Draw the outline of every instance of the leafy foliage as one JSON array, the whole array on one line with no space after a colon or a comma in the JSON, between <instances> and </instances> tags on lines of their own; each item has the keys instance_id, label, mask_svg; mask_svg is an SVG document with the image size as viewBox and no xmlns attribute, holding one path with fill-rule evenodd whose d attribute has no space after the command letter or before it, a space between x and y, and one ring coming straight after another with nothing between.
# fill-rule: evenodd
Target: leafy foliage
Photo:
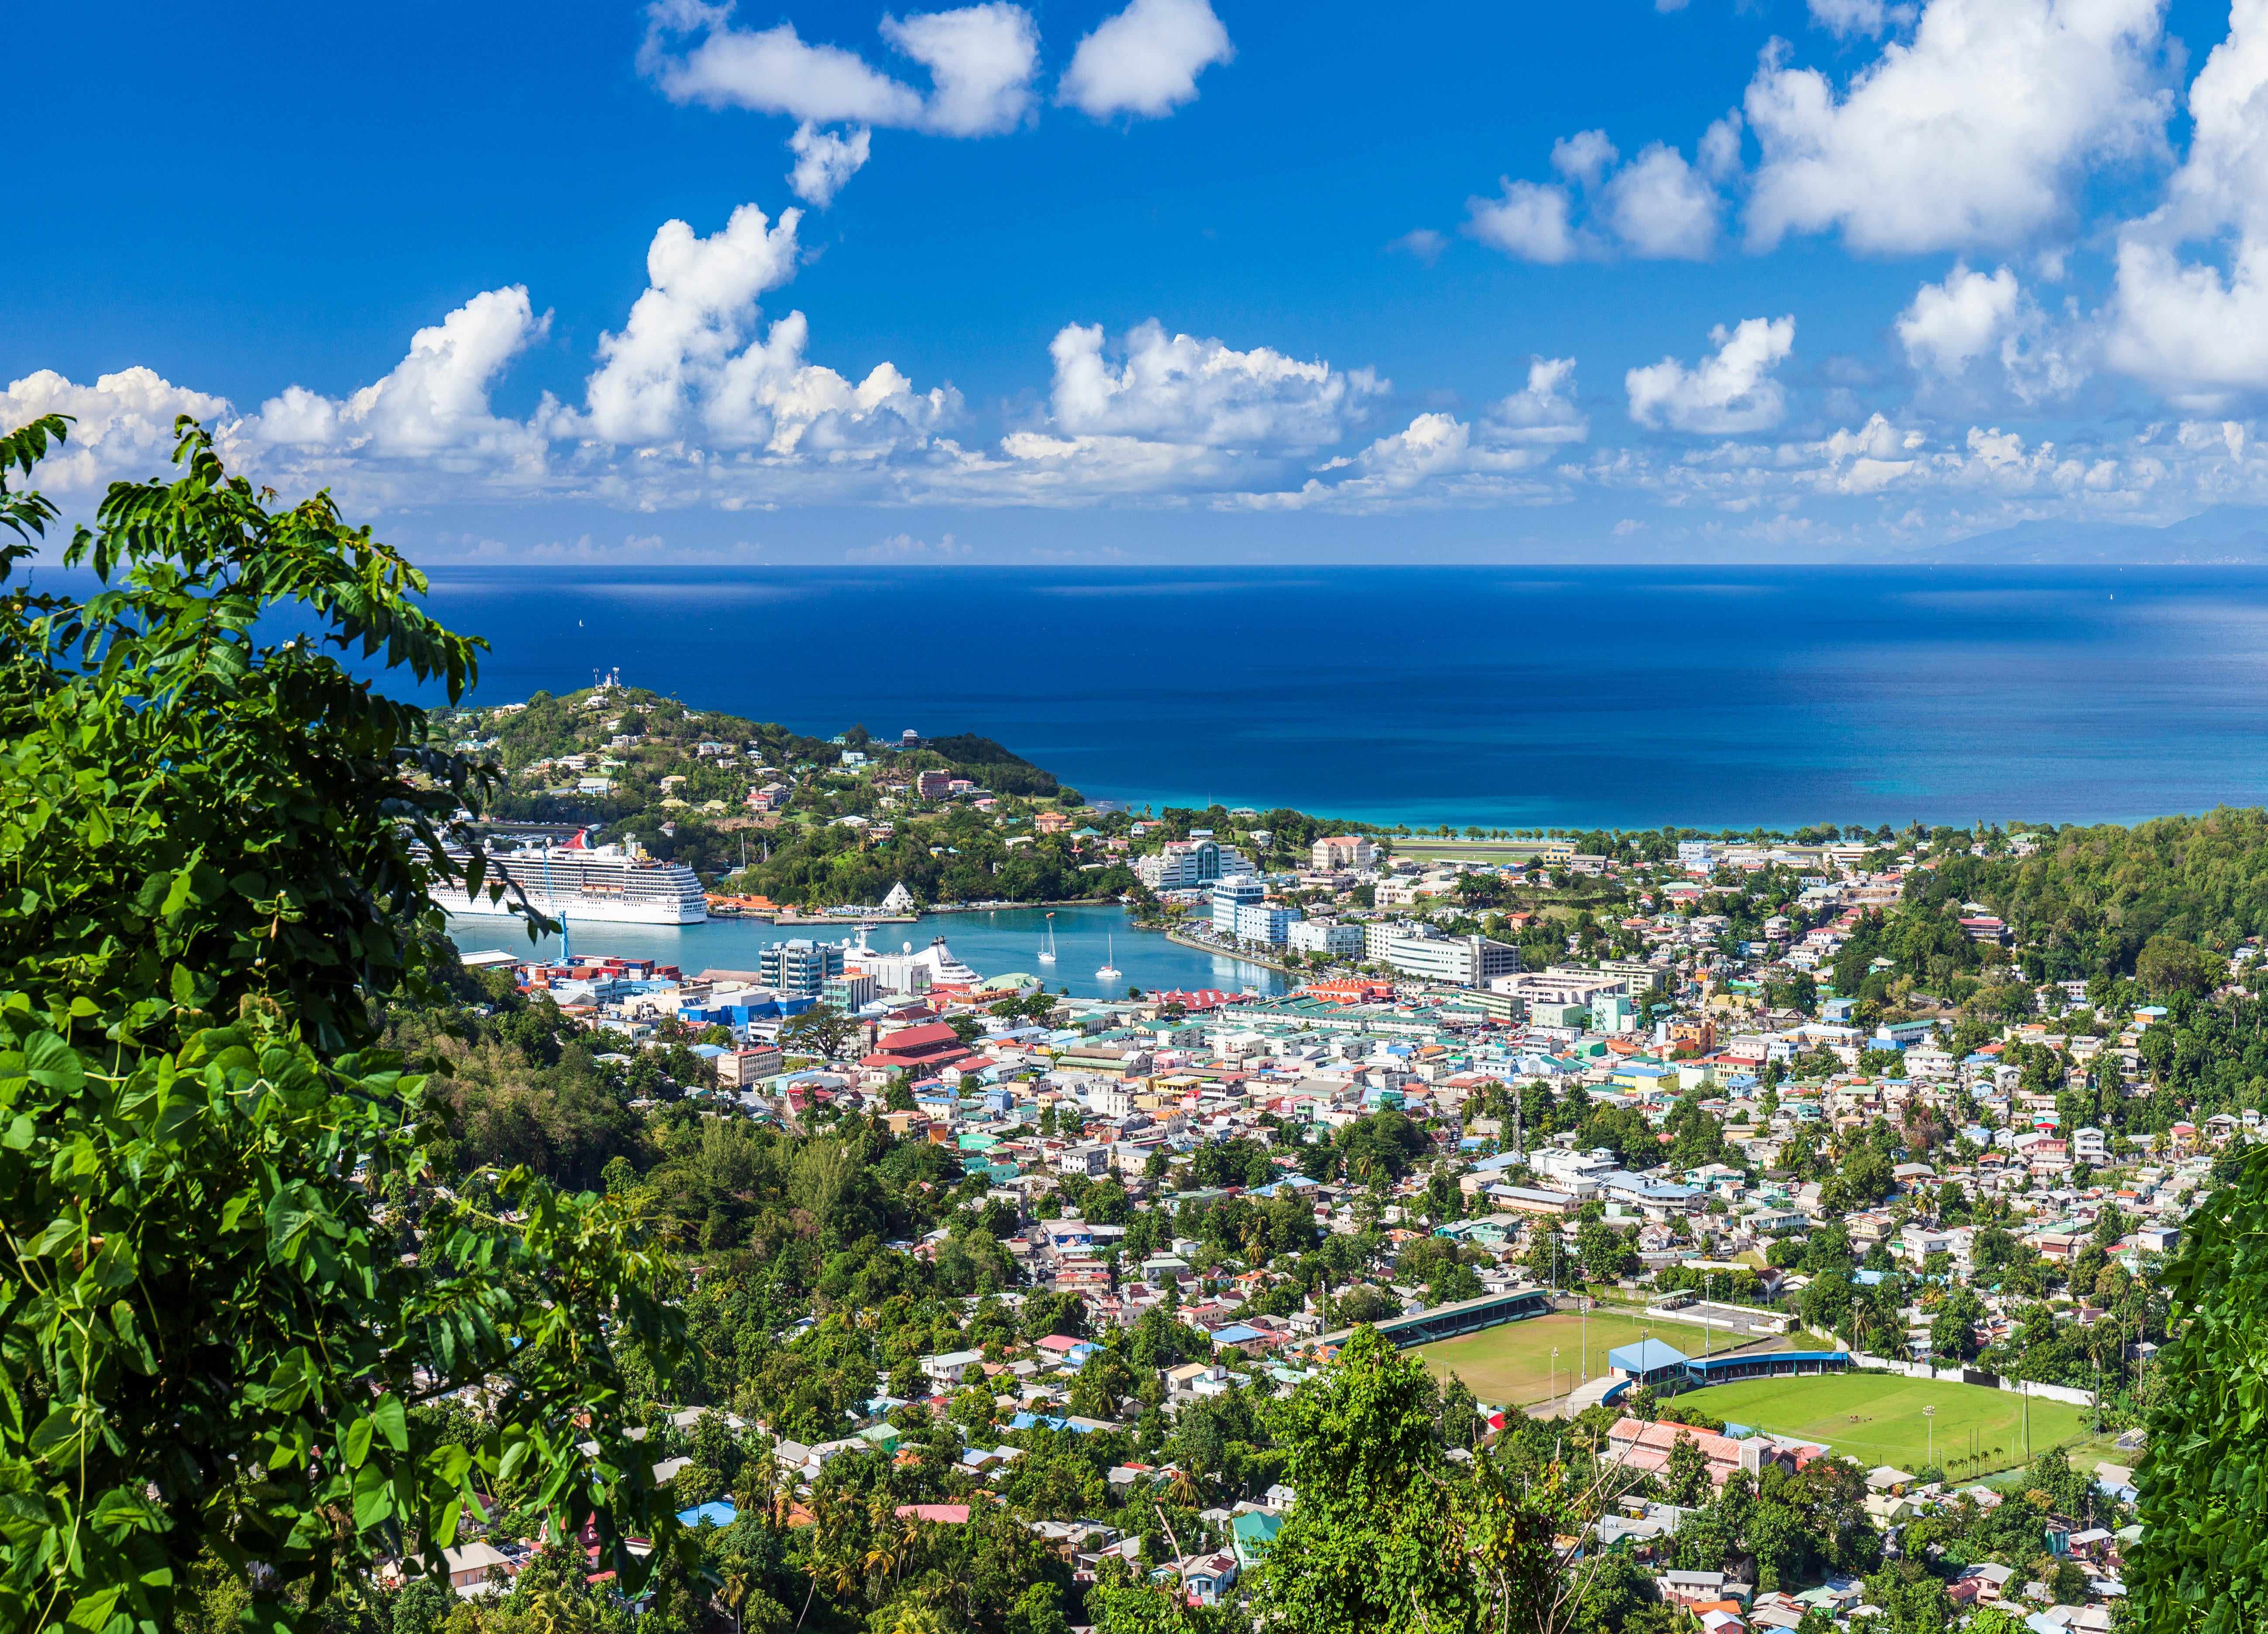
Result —
<instances>
[{"instance_id":1,"label":"leafy foliage","mask_svg":"<svg viewBox=\"0 0 2268 1634\"><path fill-rule=\"evenodd\" d=\"M2175 1339L2155 1362L2161 1392L2149 1417L2152 1444L2138 1472L2143 1538L2127 1572L2132 1602L2150 1629L2222 1634L2260 1626L2268 1616L2268 1147L2254 1146L2230 1182L2213 1191L2185 1226L2183 1247L2164 1270L2163 1282L2174 1302Z\"/></svg>"},{"instance_id":2,"label":"leafy foliage","mask_svg":"<svg viewBox=\"0 0 2268 1634\"><path fill-rule=\"evenodd\" d=\"M617 1430L625 1365L666 1365L677 1337L659 1262L613 1207L512 1169L439 1195L430 1188L425 1081L377 1044L371 997L426 991L445 817L485 787L480 770L427 746L424 717L349 675L339 650L461 689L473 677L477 644L438 627L416 605L423 578L320 497L284 512L222 467L207 437L184 423L173 483L115 484L65 559L92 565L106 587L84 603L16 589L0 602L0 859L15 887L0 897L0 1329L8 1364L0 1418L0 1619L11 1627L167 1628L201 1560L230 1575L253 1625L306 1623L384 1554L422 1550L432 1572L468 1511L517 1506L563 1541L588 1525L630 1582L648 1570L623 1547L634 1528L672 1553L674 1524ZM0 440L0 467L27 471L67 427L51 419ZM55 514L36 494L0 494L0 519L27 536ZM419 1405L468 1387L490 1398L478 1430ZM262 647L254 628L289 619L316 632ZM0 575L12 577L31 549L27 538L0 550Z\"/></svg>"}]
</instances>

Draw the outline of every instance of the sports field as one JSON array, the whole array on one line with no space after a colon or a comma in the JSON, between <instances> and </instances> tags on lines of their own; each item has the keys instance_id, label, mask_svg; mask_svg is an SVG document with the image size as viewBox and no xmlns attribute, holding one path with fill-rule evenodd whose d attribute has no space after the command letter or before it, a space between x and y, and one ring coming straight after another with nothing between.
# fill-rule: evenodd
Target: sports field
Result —
<instances>
[{"instance_id":1,"label":"sports field","mask_svg":"<svg viewBox=\"0 0 2268 1634\"><path fill-rule=\"evenodd\" d=\"M1827 1445L1837 1454L1869 1468L1886 1464L1912 1472L1929 1461L1933 1439L1936 1463L1958 1482L2025 1463L2024 1406L2021 1396L1978 1386L1910 1379L1902 1375L1855 1372L1838 1375L1747 1380L1683 1394L1677 1403L1738 1424ZM2089 1421L2086 1409L2035 1398L2029 1403L2031 1447L2036 1453L2080 1437ZM1924 1407L1935 1406L1933 1433Z\"/></svg>"},{"instance_id":2,"label":"sports field","mask_svg":"<svg viewBox=\"0 0 2268 1634\"><path fill-rule=\"evenodd\" d=\"M1437 1379L1454 1371L1479 1400L1502 1405L1527 1405L1565 1394L1583 1380L1585 1320L1572 1313L1553 1313L1420 1347L1417 1351ZM1609 1350L1637 1341L1646 1330L1683 1351L1687 1349L1683 1329L1619 1314L1593 1312L1587 1319L1589 1377L1596 1379L1607 1372ZM1555 1383L1551 1354L1555 1345L1559 1351Z\"/></svg>"}]
</instances>

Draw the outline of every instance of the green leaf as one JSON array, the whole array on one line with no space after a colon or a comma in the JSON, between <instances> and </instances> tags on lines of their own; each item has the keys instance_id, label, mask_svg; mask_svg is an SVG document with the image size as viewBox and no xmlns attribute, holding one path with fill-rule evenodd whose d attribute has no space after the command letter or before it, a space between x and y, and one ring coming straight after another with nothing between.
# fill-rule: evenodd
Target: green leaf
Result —
<instances>
[{"instance_id":1,"label":"green leaf","mask_svg":"<svg viewBox=\"0 0 2268 1634\"><path fill-rule=\"evenodd\" d=\"M78 1055L55 1035L42 1032L34 1034L25 1046L26 1074L36 1084L67 1093L77 1093L84 1085L84 1065Z\"/></svg>"},{"instance_id":2,"label":"green leaf","mask_svg":"<svg viewBox=\"0 0 2268 1634\"><path fill-rule=\"evenodd\" d=\"M53 1407L29 1439L26 1450L35 1458L44 1457L56 1448L75 1440L79 1432L72 1409L66 1404Z\"/></svg>"},{"instance_id":3,"label":"green leaf","mask_svg":"<svg viewBox=\"0 0 2268 1634\"><path fill-rule=\"evenodd\" d=\"M348 1467L359 1469L368 1456L374 1425L372 1417L365 1416L352 1420L347 1427L342 1444L342 1454Z\"/></svg>"},{"instance_id":4,"label":"green leaf","mask_svg":"<svg viewBox=\"0 0 2268 1634\"><path fill-rule=\"evenodd\" d=\"M374 1424L391 1448L398 1454L406 1454L410 1450L405 1411L400 1396L389 1395L379 1399L374 1406L368 1421Z\"/></svg>"},{"instance_id":5,"label":"green leaf","mask_svg":"<svg viewBox=\"0 0 2268 1634\"><path fill-rule=\"evenodd\" d=\"M392 1485L382 1468L376 1464L365 1464L357 1472L353 1497L353 1514L357 1528L364 1531L372 1530L394 1513L394 1501Z\"/></svg>"},{"instance_id":6,"label":"green leaf","mask_svg":"<svg viewBox=\"0 0 2268 1634\"><path fill-rule=\"evenodd\" d=\"M110 1310L111 1326L117 1336L124 1359L133 1370L146 1376L155 1375L159 1370L157 1358L142 1333L132 1307L128 1301L122 1299L114 1303Z\"/></svg>"}]
</instances>

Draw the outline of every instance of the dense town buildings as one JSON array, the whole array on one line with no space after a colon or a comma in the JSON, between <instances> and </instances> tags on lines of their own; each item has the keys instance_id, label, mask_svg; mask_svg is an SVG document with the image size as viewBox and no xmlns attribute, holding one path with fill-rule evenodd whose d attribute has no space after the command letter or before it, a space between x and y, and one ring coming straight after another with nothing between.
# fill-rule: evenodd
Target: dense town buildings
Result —
<instances>
[{"instance_id":1,"label":"dense town buildings","mask_svg":"<svg viewBox=\"0 0 2268 1634\"><path fill-rule=\"evenodd\" d=\"M1049 1338L1029 1364L953 1351L923 1362L962 1381L977 1366L1020 1417L1081 1424L1079 1372L1105 1336L1161 1311L1209 1336L1211 1359L1156 1370L1162 1411L1232 1389L1292 1389L1344 1338L1350 1313L1413 1338L1593 1299L1658 1324L1644 1343L1609 1348L1552 1400L1482 1403L1484 1413L1599 1413L1604 1457L1660 1490L1690 1455L1705 1500L1727 1483L1837 1457L1834 1441L1688 1425L1630 1404L1727 1380L1795 1380L1856 1370L1965 1380L2047 1351L2058 1330L2112 1332L2111 1372L2144 1368L2157 1340L2128 1294L2146 1285L2225 1151L2260 1137L2256 1106L2108 1129L2099 1109L2151 1095L2150 1034L2168 1012L2105 986L2028 985L2020 1013L1995 1021L1920 993L1836 996L1827 980L1896 961L1845 956L1934 859L1908 850L1706 843L1650 867L1597 861L1623 892L1613 938L1452 930L1493 880L1525 880L1545 854L1410 873L1381 846L1313 848L1337 879L1324 895L1207 837L1170 843L1173 871L1217 871L1183 902L1176 935L1304 959L1309 978L1284 997L1222 992L1079 998L968 969L939 940L916 956L834 944L821 1012L809 946L792 943L750 976L592 957L568 968L506 961L517 983L632 1051L708 1027L716 1084L684 1086L707 1114L798 1126L871 1115L898 1137L946 1148L980 1185L967 1203L1014 1226L1004 1243L1020 1299L1075 1299L1086 1339ZM1662 1601L1689 1606L1710 1630L1863 1625L1873 1610L1852 1577L1775 1587L1676 1565L1677 1506L1651 1498L1597 1517L1599 1543L1638 1551ZM2085 1473L2080 1513L2048 1516L2043 1552L2078 1564L2055 1627L2110 1628L2121 1535L2087 1524L2132 1500L2131 1468ZM1301 1287L1258 1257L1185 1228L1227 1199L1283 1218L1312 1240L1363 1245L1337 1281ZM1295 1496L1242 1504L1167 1563L1195 1604L1230 1600ZM1940 1506L2002 1502L1991 1484L1880 1466L1865 1473L1868 1520L1888 1540ZM1954 1602L2056 1605L2029 1563L2011 1577L1983 1567L1952 1579ZM2098 1386L2074 1374L2028 1386L2047 1400L2093 1403ZM1774 911L1741 921L1740 881L1771 879ZM1348 1159L1358 1131L1398 1143L1376 1167ZM811 1018L840 1012L840 1035L822 1047ZM2248 944L2220 975L2243 979L2258 951ZM1586 854L1554 847L1551 865L1580 871ZM1414 880L1421 887L1383 906L1381 887ZM909 1251L933 1255L953 1239L942 1229Z\"/></svg>"}]
</instances>

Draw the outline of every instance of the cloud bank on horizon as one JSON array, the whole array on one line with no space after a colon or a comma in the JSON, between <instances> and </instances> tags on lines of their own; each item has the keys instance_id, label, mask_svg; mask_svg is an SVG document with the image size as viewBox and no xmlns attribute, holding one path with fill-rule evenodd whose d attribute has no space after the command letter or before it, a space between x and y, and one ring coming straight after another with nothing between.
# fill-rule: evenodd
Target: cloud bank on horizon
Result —
<instances>
[{"instance_id":1,"label":"cloud bank on horizon","mask_svg":"<svg viewBox=\"0 0 2268 1634\"><path fill-rule=\"evenodd\" d=\"M817 254L814 224L899 141L1046 141L1049 121L1094 121L1129 142L1270 71L1205 0L1134 0L1059 43L1006 0L877 18L871 40L836 43L791 19L758 28L726 4L654 0L633 63L642 93L705 115L770 121L800 208L746 201L719 221L661 220L645 249L644 287L587 350L579 389L511 414L496 407L513 368L551 335L540 276L480 292L415 332L390 372L339 396L284 379L249 403L135 365L81 381L35 368L0 392L0 422L63 411L77 425L42 481L66 494L160 465L178 413L204 420L232 458L289 493L327 484L350 503L402 507L576 499L647 513L803 506L1168 507L1215 513L1527 510L1587 498L1638 526L1708 527L1761 540L1929 541L2028 518L2164 520L2222 501L2268 503L2268 464L2254 430L2268 389L2268 0L2235 0L2225 33L2187 80L2162 0L1809 0L1806 30L1770 39L1718 114L1681 138L1617 139L1612 107L1534 154L1431 152L1467 195L1462 217L1416 224L1386 249L1427 276L1600 280L1643 262L1754 267L1749 287L1785 292L1693 316L1682 347L1660 357L1507 355L1495 394L1474 401L1386 372L1385 360L1303 355L1256 319L1229 336L1189 331L1168 309L1112 325L1068 302L1017 395L973 403L947 379L917 381L887 359L855 372L827 364L827 322L780 298ZM1802 348L1822 261L1911 269L1905 296L1878 312L1879 367Z\"/></svg>"}]
</instances>

